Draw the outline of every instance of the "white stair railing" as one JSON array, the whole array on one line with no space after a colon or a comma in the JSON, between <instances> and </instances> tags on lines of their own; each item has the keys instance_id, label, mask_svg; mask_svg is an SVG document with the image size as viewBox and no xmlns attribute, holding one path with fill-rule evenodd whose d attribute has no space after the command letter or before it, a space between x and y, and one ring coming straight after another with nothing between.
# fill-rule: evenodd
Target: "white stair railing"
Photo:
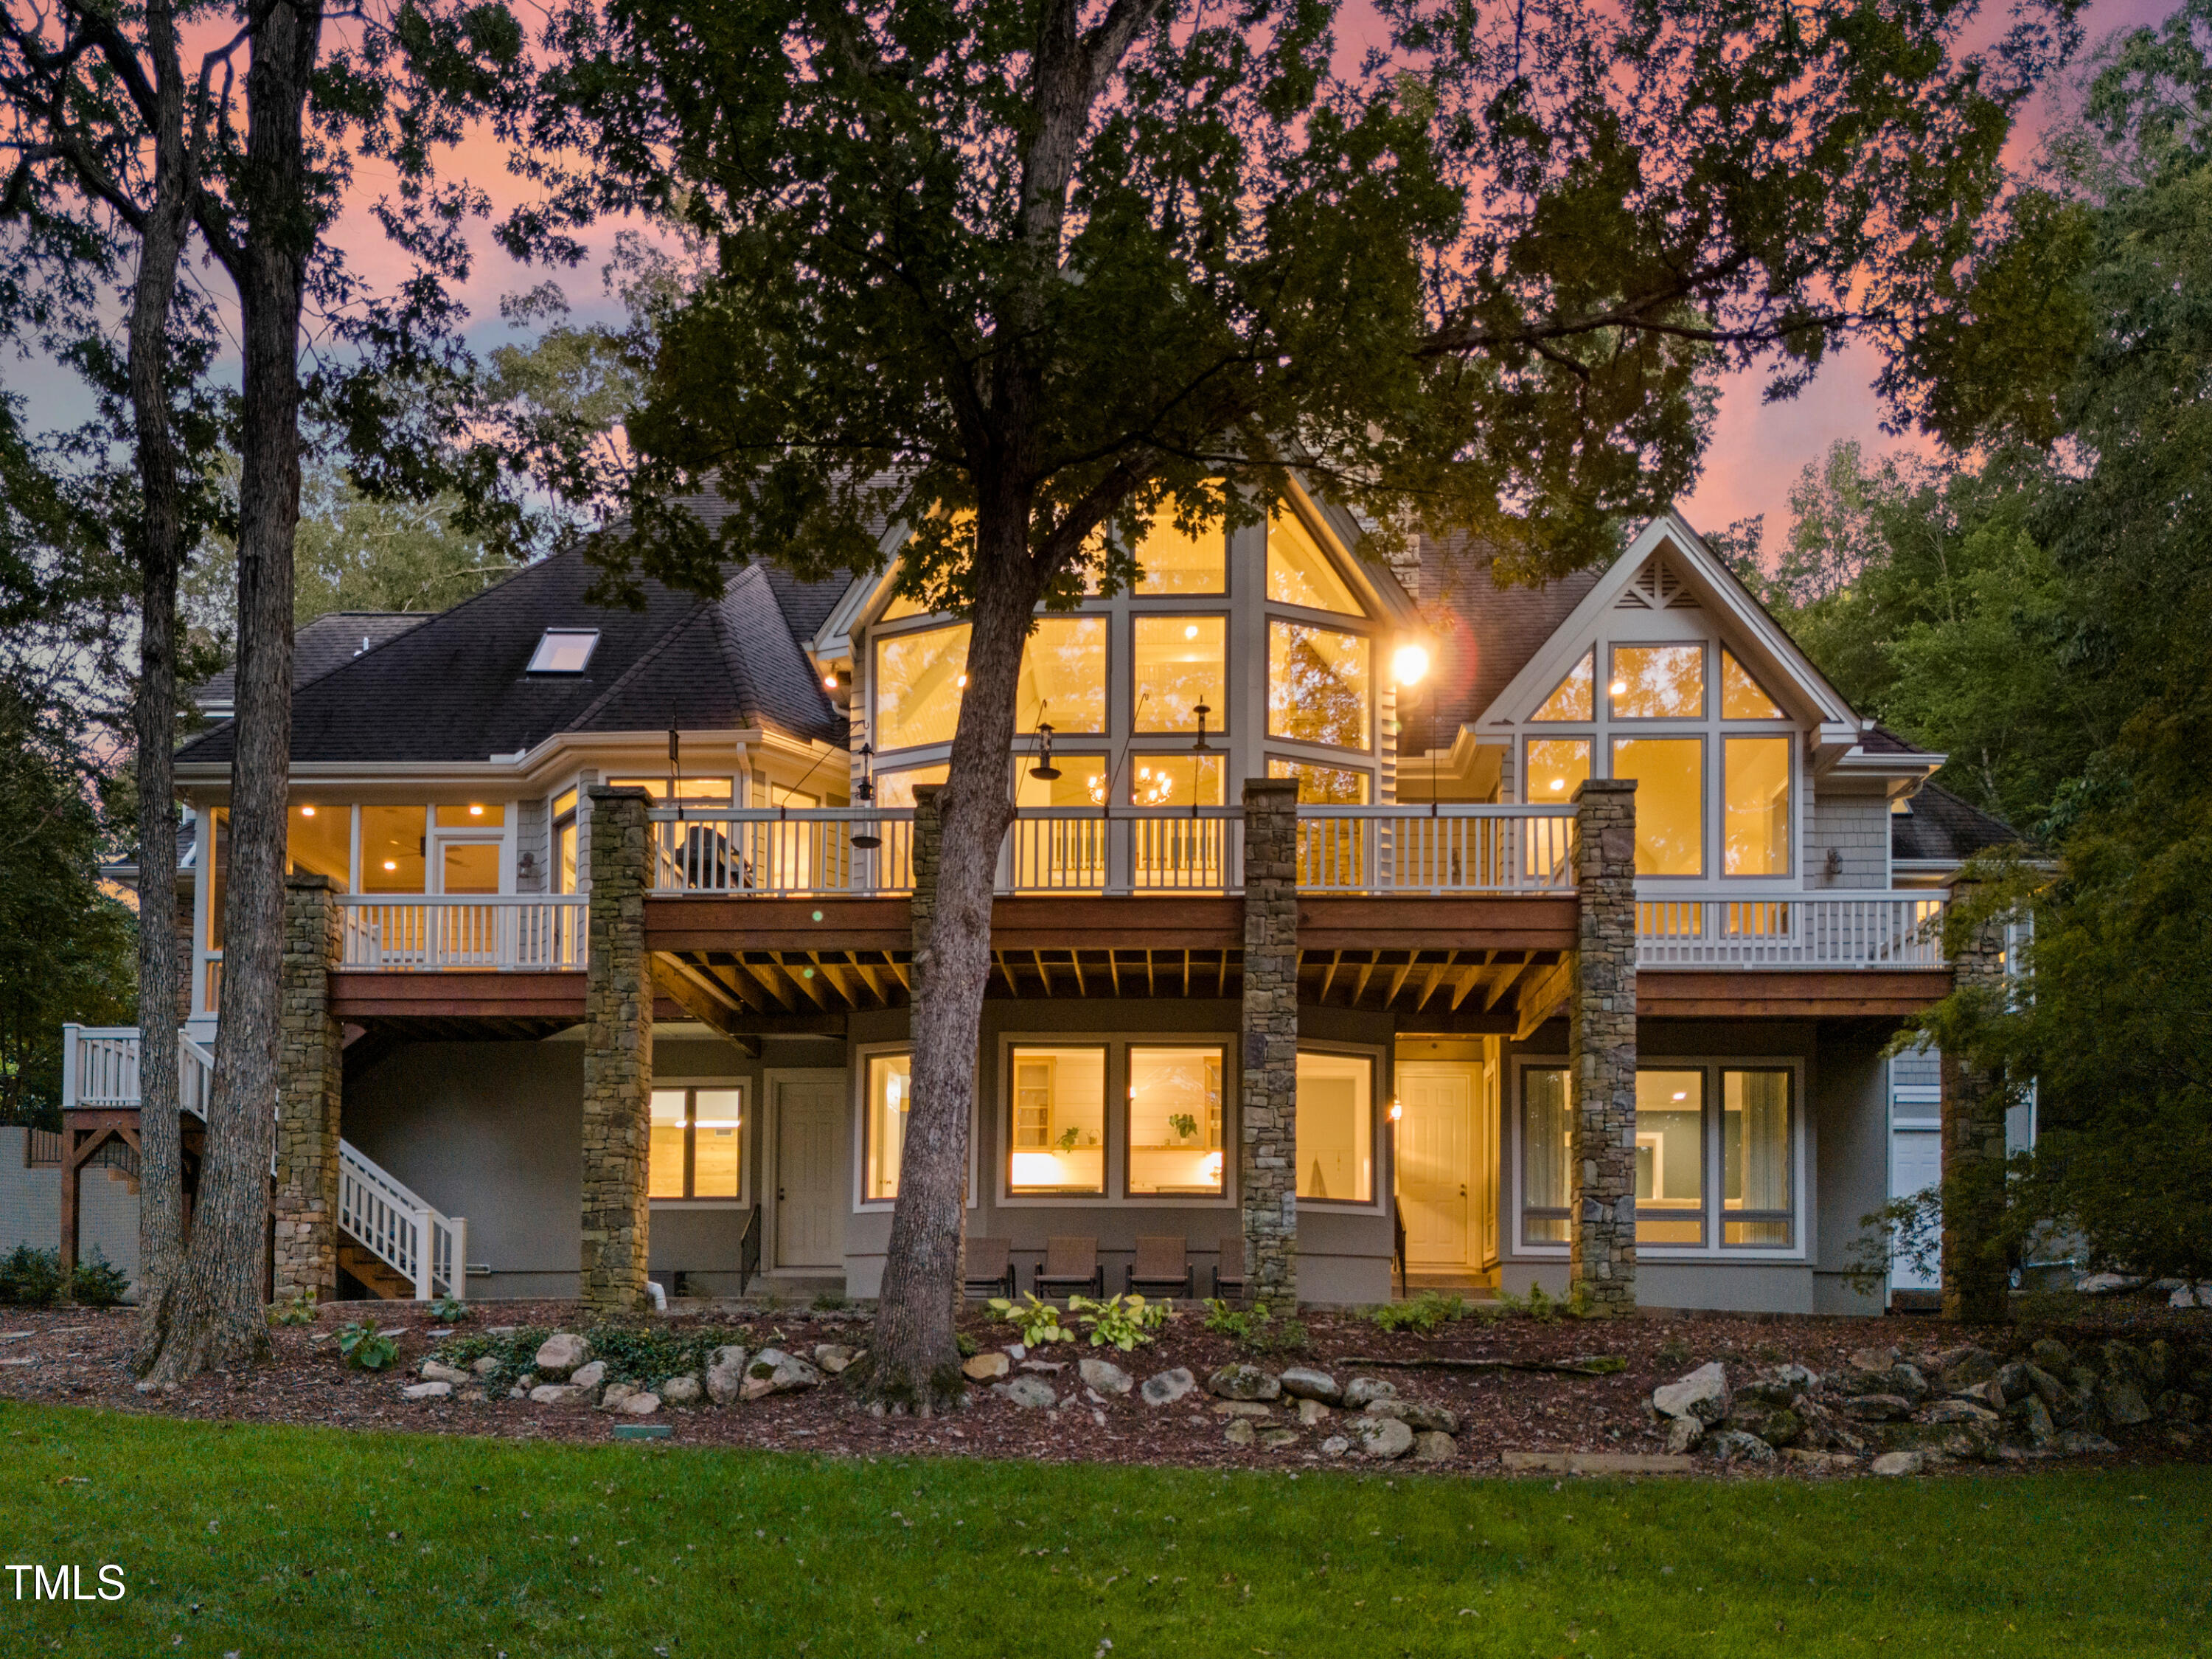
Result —
<instances>
[{"instance_id":1,"label":"white stair railing","mask_svg":"<svg viewBox=\"0 0 2212 1659\"><path fill-rule=\"evenodd\" d=\"M441 1213L350 1144L341 1139L338 1224L345 1232L409 1281L418 1301L441 1294L465 1298L467 1221ZM64 1029L64 1109L136 1109L141 1103L139 1073L140 1033L137 1028L91 1028L70 1024ZM188 1031L179 1030L179 1097L180 1109L205 1122L215 1060L210 1048Z\"/></svg>"}]
</instances>

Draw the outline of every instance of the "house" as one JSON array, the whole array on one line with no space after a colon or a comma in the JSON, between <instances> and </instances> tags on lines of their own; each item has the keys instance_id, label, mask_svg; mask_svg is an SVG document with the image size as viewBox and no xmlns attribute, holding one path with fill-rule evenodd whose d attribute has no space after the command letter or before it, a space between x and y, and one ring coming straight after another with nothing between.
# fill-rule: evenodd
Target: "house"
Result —
<instances>
[{"instance_id":1,"label":"house","mask_svg":"<svg viewBox=\"0 0 2212 1659\"><path fill-rule=\"evenodd\" d=\"M1395 566L1360 559L1356 522L1300 494L1263 526L1193 539L1156 528L1136 589L1040 619L1024 672L972 1122L968 1233L1009 1239L1024 1285L1053 1236L1092 1237L1115 1289L1140 1236L1182 1236L1201 1288L1241 1255L1251 1282L1322 1304L1377 1302L1407 1282L1582 1292L1600 1303L1811 1312L1880 1311L1844 1276L1859 1220L1889 1194L1899 1086L1885 1044L1954 983L1935 929L1960 860L2007 832L1928 783L1942 762L1862 720L1678 514L1653 520L1608 567L1539 588L1498 587L1478 550L1422 542ZM326 1037L286 1047L273 1273L277 1288L501 1297L737 1291L749 1282L872 1296L883 1275L908 1099L912 911L960 701L967 629L891 594L889 576L819 583L748 567L713 601L647 583L641 610L594 608L580 558L559 554L443 613L304 669L295 697L287 1007L320 1007ZM198 821L185 1066L191 1106L221 1006L230 728L220 725L179 752L178 782ZM67 1164L131 1136L137 1033L72 1030Z\"/></svg>"}]
</instances>

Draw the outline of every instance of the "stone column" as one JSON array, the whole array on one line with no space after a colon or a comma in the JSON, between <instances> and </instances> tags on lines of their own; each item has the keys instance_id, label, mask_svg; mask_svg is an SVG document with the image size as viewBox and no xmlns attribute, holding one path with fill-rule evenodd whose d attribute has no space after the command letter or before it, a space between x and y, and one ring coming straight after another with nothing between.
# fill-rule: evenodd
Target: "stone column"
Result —
<instances>
[{"instance_id":1,"label":"stone column","mask_svg":"<svg viewBox=\"0 0 2212 1659\"><path fill-rule=\"evenodd\" d=\"M2003 1218L2006 1152L2005 1120L2009 1097L2002 1078L1946 1049L1942 1054L1942 1231L1941 1248L1942 1311L1947 1322L1999 1324L2008 1318L2009 1269L2000 1236ZM2007 994L2004 921L1998 917L1982 923L1959 947L1953 963L1955 988L1996 1001ZM1966 883L1953 890L1953 903L1970 902L1973 886Z\"/></svg>"},{"instance_id":2,"label":"stone column","mask_svg":"<svg viewBox=\"0 0 2212 1659\"><path fill-rule=\"evenodd\" d=\"M328 977L339 956L341 915L331 879L325 875L301 873L286 878L282 973L276 1178L272 1206L275 1301L325 1300L335 1294L341 1105L343 1091L343 1030L331 1012Z\"/></svg>"},{"instance_id":3,"label":"stone column","mask_svg":"<svg viewBox=\"0 0 2212 1659\"><path fill-rule=\"evenodd\" d=\"M590 1312L629 1312L645 1303L649 1236L647 1163L653 1069L653 983L644 930L644 906L653 870L646 817L650 798L641 789L593 786L587 790L592 812L582 1127L580 1299Z\"/></svg>"},{"instance_id":4,"label":"stone column","mask_svg":"<svg viewBox=\"0 0 2212 1659\"><path fill-rule=\"evenodd\" d=\"M1295 1307L1297 1299L1296 1063L1297 1030L1297 784L1294 780L1251 779L1243 787L1243 881L1244 921L1238 1170L1248 1297L1275 1306Z\"/></svg>"},{"instance_id":5,"label":"stone column","mask_svg":"<svg viewBox=\"0 0 2212 1659\"><path fill-rule=\"evenodd\" d=\"M1578 916L1575 967L1569 1003L1569 1054L1574 1144L1571 1170L1571 1293L1596 1316L1627 1314L1636 1308L1635 1102L1638 1054L1637 1006L1634 781L1590 779L1577 791L1575 863Z\"/></svg>"}]
</instances>

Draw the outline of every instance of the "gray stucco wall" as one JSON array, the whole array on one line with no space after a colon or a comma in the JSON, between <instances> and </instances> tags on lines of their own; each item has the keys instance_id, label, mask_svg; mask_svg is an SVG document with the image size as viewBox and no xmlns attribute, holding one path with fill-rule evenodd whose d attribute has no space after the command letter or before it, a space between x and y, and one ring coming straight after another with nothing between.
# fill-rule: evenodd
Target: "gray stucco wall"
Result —
<instances>
[{"instance_id":1,"label":"gray stucco wall","mask_svg":"<svg viewBox=\"0 0 2212 1659\"><path fill-rule=\"evenodd\" d=\"M29 1130L21 1127L0 1127L0 1251L8 1251L24 1244L38 1249L57 1249L59 1240L59 1170L54 1167L27 1169L24 1166Z\"/></svg>"}]
</instances>

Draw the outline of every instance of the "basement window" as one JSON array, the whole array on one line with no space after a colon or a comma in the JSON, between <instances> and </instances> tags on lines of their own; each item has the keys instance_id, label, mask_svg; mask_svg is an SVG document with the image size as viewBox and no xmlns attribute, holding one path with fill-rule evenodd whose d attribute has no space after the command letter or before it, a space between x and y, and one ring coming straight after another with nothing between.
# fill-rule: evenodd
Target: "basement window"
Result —
<instances>
[{"instance_id":1,"label":"basement window","mask_svg":"<svg viewBox=\"0 0 2212 1659\"><path fill-rule=\"evenodd\" d=\"M599 631L548 629L541 639L528 665L528 672L573 674L584 672L599 639Z\"/></svg>"}]
</instances>

